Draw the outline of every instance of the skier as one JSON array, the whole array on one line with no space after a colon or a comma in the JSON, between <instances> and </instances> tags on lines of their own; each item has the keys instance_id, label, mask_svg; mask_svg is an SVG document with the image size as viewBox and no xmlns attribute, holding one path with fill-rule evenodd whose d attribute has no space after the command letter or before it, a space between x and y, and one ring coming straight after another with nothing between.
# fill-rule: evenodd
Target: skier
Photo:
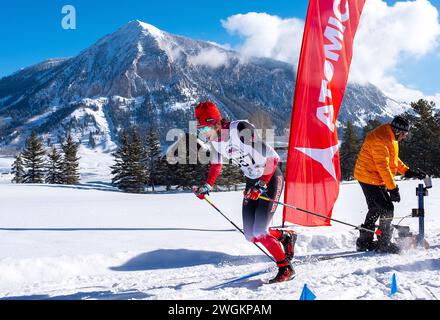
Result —
<instances>
[{"instance_id":1,"label":"skier","mask_svg":"<svg viewBox=\"0 0 440 320\"><path fill-rule=\"evenodd\" d=\"M278 201L282 192L284 181L282 173L278 166L279 156L272 148L264 143L257 134L254 126L245 120L231 121L223 119L216 105L210 101L198 103L195 109L195 113L198 124L198 134L199 138L211 144L211 163L209 173L205 184L195 189L195 193L199 199L204 199L208 195L221 171L223 158L230 159L240 167L246 178L246 185L242 207L243 229L246 239L251 242L260 243L268 250L275 260L279 269L278 274L269 283L288 281L295 276L295 272L290 262L294 254L294 247L297 235L292 231L269 229L269 225L276 210L276 204L259 199L260 194Z\"/></svg>"},{"instance_id":2,"label":"skier","mask_svg":"<svg viewBox=\"0 0 440 320\"><path fill-rule=\"evenodd\" d=\"M412 170L399 159L399 148L398 143L406 139L410 128L410 123L405 119L401 117L395 117L391 123L382 125L372 131L367 135L363 144L357 160L354 173L354 177L358 180L365 196L368 207L368 212L363 227L374 231L376 222L380 216L379 226L380 234L377 242L373 241L374 234L364 230L360 230L360 235L356 243L357 251L369 251L374 250L385 253L399 253L400 249L397 245L391 242L392 234L392 229L391 225L394 214L394 207L393 202L400 202L399 188L395 181L395 176L398 172L408 178L416 178L423 179L427 175L423 172L418 170Z\"/></svg>"}]
</instances>

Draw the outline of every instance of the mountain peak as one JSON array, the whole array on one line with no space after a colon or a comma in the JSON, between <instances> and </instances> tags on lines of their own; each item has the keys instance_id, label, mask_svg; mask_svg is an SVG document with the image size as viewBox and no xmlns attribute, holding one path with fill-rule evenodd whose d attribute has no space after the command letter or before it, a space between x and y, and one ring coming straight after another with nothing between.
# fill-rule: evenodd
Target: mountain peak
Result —
<instances>
[{"instance_id":1,"label":"mountain peak","mask_svg":"<svg viewBox=\"0 0 440 320\"><path fill-rule=\"evenodd\" d=\"M127 28L132 29L141 30L139 31L147 32L156 37L161 37L163 34L163 32L159 29L156 27L152 25L141 21L136 19L129 22L126 26Z\"/></svg>"}]
</instances>

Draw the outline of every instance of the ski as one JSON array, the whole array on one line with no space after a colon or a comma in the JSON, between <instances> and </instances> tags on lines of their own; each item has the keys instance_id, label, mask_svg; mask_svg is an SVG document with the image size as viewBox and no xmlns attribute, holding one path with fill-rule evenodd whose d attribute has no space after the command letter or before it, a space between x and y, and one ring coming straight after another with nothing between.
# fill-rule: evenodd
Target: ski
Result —
<instances>
[{"instance_id":1,"label":"ski","mask_svg":"<svg viewBox=\"0 0 440 320\"><path fill-rule=\"evenodd\" d=\"M369 257L382 255L386 255L388 253L383 253L373 250L371 251L350 251L337 253L333 254L313 256L306 256L300 260L296 260L292 261L292 265L299 265L303 264L336 259L340 258L361 257ZM406 245L402 242L398 242L398 243L404 253L407 249L413 249L417 248L417 244L416 240L411 240L413 241L412 245ZM425 239L425 249L429 249L429 244Z\"/></svg>"}]
</instances>

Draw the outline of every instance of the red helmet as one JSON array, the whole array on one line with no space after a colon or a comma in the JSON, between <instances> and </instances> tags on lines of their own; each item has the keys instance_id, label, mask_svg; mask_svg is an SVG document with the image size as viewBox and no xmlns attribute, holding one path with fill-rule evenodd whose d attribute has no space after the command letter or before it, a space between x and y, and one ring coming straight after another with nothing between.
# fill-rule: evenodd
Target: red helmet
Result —
<instances>
[{"instance_id":1,"label":"red helmet","mask_svg":"<svg viewBox=\"0 0 440 320\"><path fill-rule=\"evenodd\" d=\"M195 115L198 122L198 127L211 126L212 126L221 121L222 117L217 107L214 103L210 101L205 101L207 102L200 102L195 108Z\"/></svg>"}]
</instances>

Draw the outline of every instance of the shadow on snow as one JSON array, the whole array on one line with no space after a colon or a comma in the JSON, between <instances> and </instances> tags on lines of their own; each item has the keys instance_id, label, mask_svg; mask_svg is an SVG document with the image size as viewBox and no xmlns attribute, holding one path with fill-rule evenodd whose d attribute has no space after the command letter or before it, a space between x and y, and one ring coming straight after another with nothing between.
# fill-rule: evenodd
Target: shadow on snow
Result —
<instances>
[{"instance_id":1,"label":"shadow on snow","mask_svg":"<svg viewBox=\"0 0 440 320\"><path fill-rule=\"evenodd\" d=\"M106 291L84 292L80 292L68 295L53 296L45 295L37 295L23 296L7 297L0 299L1 300L121 300L140 299L144 299L148 298L152 296L137 290L133 290L118 292L113 292L108 290Z\"/></svg>"},{"instance_id":2,"label":"shadow on snow","mask_svg":"<svg viewBox=\"0 0 440 320\"><path fill-rule=\"evenodd\" d=\"M109 192L124 193L122 190L120 190L115 186L108 182L98 181L91 181L71 185L57 184L20 184L28 187L45 187L59 189L65 189L88 190L92 190ZM161 190L160 186L156 186L157 190L155 191L150 190L146 190L142 193L127 193L125 194L138 195L155 195L178 194L193 194L192 189L181 189ZM245 186L241 186L235 191L243 190ZM223 191L217 191L220 192L228 192L225 190Z\"/></svg>"},{"instance_id":3,"label":"shadow on snow","mask_svg":"<svg viewBox=\"0 0 440 320\"><path fill-rule=\"evenodd\" d=\"M116 271L141 271L190 267L209 264L217 265L222 264L227 264L240 265L252 263L264 262L268 261L266 257L261 255L255 256L234 256L219 252L194 250L180 249L175 250L158 250L138 255L120 266L110 267L111 270Z\"/></svg>"}]
</instances>

